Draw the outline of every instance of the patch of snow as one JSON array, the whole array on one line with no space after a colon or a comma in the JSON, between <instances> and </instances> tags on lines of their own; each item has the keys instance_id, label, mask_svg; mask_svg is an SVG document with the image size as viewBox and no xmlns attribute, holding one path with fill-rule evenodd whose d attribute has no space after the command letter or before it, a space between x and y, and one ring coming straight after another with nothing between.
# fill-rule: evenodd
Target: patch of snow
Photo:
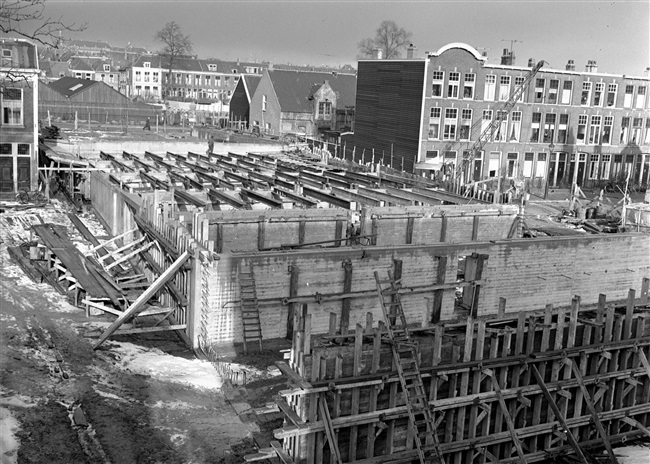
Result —
<instances>
[{"instance_id":1,"label":"patch of snow","mask_svg":"<svg viewBox=\"0 0 650 464\"><path fill-rule=\"evenodd\" d=\"M180 401L168 402L162 401L158 401L153 404L148 404L153 408L159 408L167 410L170 409L207 409L203 406L190 404L190 403Z\"/></svg>"},{"instance_id":2,"label":"patch of snow","mask_svg":"<svg viewBox=\"0 0 650 464\"><path fill-rule=\"evenodd\" d=\"M93 390L102 397L112 399L120 402L127 403L128 403L128 401L116 395L111 393L105 392L95 387L97 386L93 386Z\"/></svg>"},{"instance_id":3,"label":"patch of snow","mask_svg":"<svg viewBox=\"0 0 650 464\"><path fill-rule=\"evenodd\" d=\"M613 449L618 459L619 464L646 464L650 463L650 449L648 446L638 445L633 445Z\"/></svg>"},{"instance_id":4,"label":"patch of snow","mask_svg":"<svg viewBox=\"0 0 650 464\"><path fill-rule=\"evenodd\" d=\"M1 460L2 464L17 464L17 454L19 443L15 435L19 427L19 423L12 415L10 410L0 406L0 448L2 452Z\"/></svg>"}]
</instances>

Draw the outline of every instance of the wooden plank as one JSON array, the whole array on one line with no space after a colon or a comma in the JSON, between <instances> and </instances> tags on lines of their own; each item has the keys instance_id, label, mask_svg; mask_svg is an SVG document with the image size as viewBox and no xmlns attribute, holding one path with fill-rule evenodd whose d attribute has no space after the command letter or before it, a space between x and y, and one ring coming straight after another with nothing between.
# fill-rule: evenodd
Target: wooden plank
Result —
<instances>
[{"instance_id":1,"label":"wooden plank","mask_svg":"<svg viewBox=\"0 0 650 464\"><path fill-rule=\"evenodd\" d=\"M381 341L381 331L377 328L373 328L373 348L372 357L371 374L374 374L378 372L380 363ZM370 458L374 457L376 425L375 423L368 424L366 435L366 458ZM369 404L368 411L373 412L377 410L378 387L371 387L369 394Z\"/></svg>"},{"instance_id":2,"label":"wooden plank","mask_svg":"<svg viewBox=\"0 0 650 464\"><path fill-rule=\"evenodd\" d=\"M359 376L361 368L361 364L363 344L364 327L357 323L355 331L355 339L353 357L353 376L355 377ZM355 461L357 458L357 447L358 427L355 425L350 428L350 441L349 446L348 461ZM358 388L353 388L351 398L350 415L354 416L359 413L360 389Z\"/></svg>"},{"instance_id":3,"label":"wooden plank","mask_svg":"<svg viewBox=\"0 0 650 464\"><path fill-rule=\"evenodd\" d=\"M342 307L340 321L340 333L344 334L348 333L350 320L351 298L344 298L342 301ZM348 294L352 291L353 269L352 261L349 259L343 261L342 265L344 272L343 293Z\"/></svg>"},{"instance_id":4,"label":"wooden plank","mask_svg":"<svg viewBox=\"0 0 650 464\"><path fill-rule=\"evenodd\" d=\"M472 356L472 349L474 338L475 321L470 317L467 321L467 325L465 333L465 340L463 354L463 361L466 362L471 360ZM465 426L466 408L462 407L458 409L457 414L455 440L462 440L465 436ZM463 396L467 395L469 386L469 373L463 372L461 376L459 396ZM459 452L454 455L454 462L457 464L462 464L465 462L463 453Z\"/></svg>"},{"instance_id":5,"label":"wooden plank","mask_svg":"<svg viewBox=\"0 0 650 464\"><path fill-rule=\"evenodd\" d=\"M187 307L188 303L187 297L183 293L176 285L173 281L174 280L170 280L165 283L165 287L168 289L180 307ZM164 271L156 262L149 252L146 251L141 254L141 256L150 268L158 275L162 275Z\"/></svg>"},{"instance_id":6,"label":"wooden plank","mask_svg":"<svg viewBox=\"0 0 650 464\"><path fill-rule=\"evenodd\" d=\"M281 444L277 441L271 441L270 444L271 446L275 451L278 457L282 462L284 464L295 464L295 463L288 453L284 450Z\"/></svg>"},{"instance_id":7,"label":"wooden plank","mask_svg":"<svg viewBox=\"0 0 650 464\"><path fill-rule=\"evenodd\" d=\"M333 460L334 464L342 464L341 455L338 446L337 440L332 424L331 418L325 399L324 395L321 394L318 400L320 414L325 425L325 431Z\"/></svg>"},{"instance_id":8,"label":"wooden plank","mask_svg":"<svg viewBox=\"0 0 650 464\"><path fill-rule=\"evenodd\" d=\"M136 315L141 310L145 303L159 291L169 279L173 278L174 275L189 258L190 256L189 252L185 251L165 272L158 277L146 291L142 293L134 303L130 307L126 309L122 315L107 328L93 348L96 349L116 330L129 318Z\"/></svg>"},{"instance_id":9,"label":"wooden plank","mask_svg":"<svg viewBox=\"0 0 650 464\"><path fill-rule=\"evenodd\" d=\"M130 334L149 333L168 331L182 330L186 329L186 324L181 324L177 325L160 326L150 327L145 327L126 329L118 329L113 332L113 336Z\"/></svg>"}]
</instances>

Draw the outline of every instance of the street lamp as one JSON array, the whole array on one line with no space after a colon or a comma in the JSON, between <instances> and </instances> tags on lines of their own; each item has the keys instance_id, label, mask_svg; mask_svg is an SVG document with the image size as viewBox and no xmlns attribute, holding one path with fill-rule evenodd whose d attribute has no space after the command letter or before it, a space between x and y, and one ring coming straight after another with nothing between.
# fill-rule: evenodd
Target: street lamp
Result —
<instances>
[{"instance_id":1,"label":"street lamp","mask_svg":"<svg viewBox=\"0 0 650 464\"><path fill-rule=\"evenodd\" d=\"M551 158L553 151L555 147L552 141L549 145L549 153L547 161L546 176L545 187L544 196L544 200L548 200L549 181L550 183L549 175L550 177L550 166Z\"/></svg>"}]
</instances>

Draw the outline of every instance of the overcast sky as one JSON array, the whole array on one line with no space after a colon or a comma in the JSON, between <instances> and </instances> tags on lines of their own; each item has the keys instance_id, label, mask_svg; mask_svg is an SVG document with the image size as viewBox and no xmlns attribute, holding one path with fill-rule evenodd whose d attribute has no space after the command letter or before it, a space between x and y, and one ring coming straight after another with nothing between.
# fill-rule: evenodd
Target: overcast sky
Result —
<instances>
[{"instance_id":1,"label":"overcast sky","mask_svg":"<svg viewBox=\"0 0 650 464\"><path fill-rule=\"evenodd\" d=\"M584 70L587 60L597 60L599 72L643 76L650 63L650 0L606 1L574 0L518 1L474 0L383 1L289 0L236 0L170 0L47 0L46 14L79 24L86 23L88 28L72 38L104 40L115 46L143 46L154 51L160 47L153 40L154 33L174 19L192 39L195 54L227 60L272 61L277 63L342 65L348 63L356 66L357 42L373 35L381 20L389 19L413 33L413 41L422 57L425 51L434 51L451 42L463 42L487 51L490 63L498 63L503 49L512 45L519 65L525 66L529 58L548 61L550 67L564 69L567 60L574 59L577 70Z\"/></svg>"}]
</instances>

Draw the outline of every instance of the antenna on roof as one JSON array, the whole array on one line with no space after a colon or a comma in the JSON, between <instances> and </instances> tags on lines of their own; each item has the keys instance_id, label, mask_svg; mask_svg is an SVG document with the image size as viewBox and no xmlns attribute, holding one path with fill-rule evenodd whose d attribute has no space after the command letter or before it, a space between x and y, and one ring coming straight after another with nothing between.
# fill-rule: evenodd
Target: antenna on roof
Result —
<instances>
[{"instance_id":1,"label":"antenna on roof","mask_svg":"<svg viewBox=\"0 0 650 464\"><path fill-rule=\"evenodd\" d=\"M515 63L515 57L514 53L513 48L514 43L522 43L524 42L516 39L502 39L502 42L510 42L510 46L509 51L505 48L501 60L501 64L514 65Z\"/></svg>"}]
</instances>

